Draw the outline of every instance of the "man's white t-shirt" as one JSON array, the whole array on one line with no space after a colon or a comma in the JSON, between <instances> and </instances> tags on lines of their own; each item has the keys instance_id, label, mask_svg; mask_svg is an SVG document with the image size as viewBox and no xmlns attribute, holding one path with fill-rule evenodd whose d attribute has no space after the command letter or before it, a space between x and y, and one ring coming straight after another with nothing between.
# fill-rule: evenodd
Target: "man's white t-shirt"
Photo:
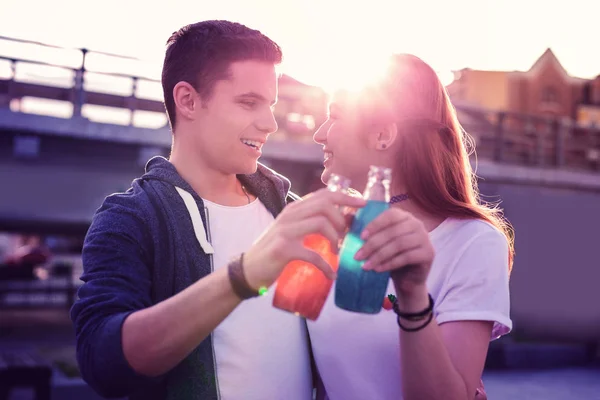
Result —
<instances>
[{"instance_id":1,"label":"man's white t-shirt","mask_svg":"<svg viewBox=\"0 0 600 400\"><path fill-rule=\"evenodd\" d=\"M215 329L212 336L216 363L217 384L220 400L260 400L273 399L306 400L312 399L312 379L306 326L304 320L290 313L272 307L273 292L271 288L266 295L244 301ZM225 268L232 258L248 250L272 223L274 217L258 199L243 207L227 207L203 200L208 211L211 243L214 250L213 263L215 269Z\"/></svg>"},{"instance_id":2,"label":"man's white t-shirt","mask_svg":"<svg viewBox=\"0 0 600 400\"><path fill-rule=\"evenodd\" d=\"M435 250L435 258L426 284L434 301L434 314L438 324L451 321L470 320L494 321L492 340L512 330L510 316L508 254L508 244L503 234L490 224L477 220L447 219L429 234ZM318 321L307 321L316 363L330 400L401 399L399 329L394 311L382 309L379 314L371 315L349 312L336 307L334 301L334 286ZM395 287L390 279L387 293L395 294Z\"/></svg>"}]
</instances>

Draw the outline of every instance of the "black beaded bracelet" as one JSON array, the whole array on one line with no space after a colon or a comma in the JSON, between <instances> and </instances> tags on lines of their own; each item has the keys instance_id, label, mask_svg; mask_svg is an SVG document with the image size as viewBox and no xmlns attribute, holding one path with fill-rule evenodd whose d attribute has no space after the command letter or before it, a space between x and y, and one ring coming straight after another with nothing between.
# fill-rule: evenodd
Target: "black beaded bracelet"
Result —
<instances>
[{"instance_id":1,"label":"black beaded bracelet","mask_svg":"<svg viewBox=\"0 0 600 400\"><path fill-rule=\"evenodd\" d=\"M425 322L421 325L412 328L408 328L402 325L400 316L397 317L397 322L399 326L403 331L410 332L415 332L424 329L433 319L433 313L432 311L429 315L429 316Z\"/></svg>"},{"instance_id":2,"label":"black beaded bracelet","mask_svg":"<svg viewBox=\"0 0 600 400\"><path fill-rule=\"evenodd\" d=\"M393 310L398 316L403 318L409 321L419 321L425 319L428 315L433 313L433 309L434 303L432 296L428 293L429 303L427 308L419 312L415 313L406 313L399 310L398 301L397 297L393 304Z\"/></svg>"}]
</instances>

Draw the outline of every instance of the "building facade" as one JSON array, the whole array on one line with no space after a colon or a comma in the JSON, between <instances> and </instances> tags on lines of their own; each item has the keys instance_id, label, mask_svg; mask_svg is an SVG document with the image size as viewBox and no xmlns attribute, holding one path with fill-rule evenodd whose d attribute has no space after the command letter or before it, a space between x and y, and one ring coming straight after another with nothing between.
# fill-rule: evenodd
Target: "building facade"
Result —
<instances>
[{"instance_id":1,"label":"building facade","mask_svg":"<svg viewBox=\"0 0 600 400\"><path fill-rule=\"evenodd\" d=\"M547 49L538 59L528 71L488 71L465 69L455 72L455 79L447 88L452 100L457 104L499 111L540 116L565 117L575 120L578 124L585 126L594 124L600 127L600 75L594 79L584 79L570 76L551 49Z\"/></svg>"}]
</instances>

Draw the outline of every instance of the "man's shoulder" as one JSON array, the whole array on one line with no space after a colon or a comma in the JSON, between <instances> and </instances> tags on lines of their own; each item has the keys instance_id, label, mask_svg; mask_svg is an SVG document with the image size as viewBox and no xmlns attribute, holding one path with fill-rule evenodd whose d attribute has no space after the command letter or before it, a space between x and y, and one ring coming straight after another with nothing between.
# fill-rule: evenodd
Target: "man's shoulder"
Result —
<instances>
[{"instance_id":1,"label":"man's shoulder","mask_svg":"<svg viewBox=\"0 0 600 400\"><path fill-rule=\"evenodd\" d=\"M265 164L266 163L259 162L257 164L257 172L258 172L265 176L270 177L274 176L280 179L284 180L288 180L286 177L275 170Z\"/></svg>"},{"instance_id":2,"label":"man's shoulder","mask_svg":"<svg viewBox=\"0 0 600 400\"><path fill-rule=\"evenodd\" d=\"M148 219L154 215L154 209L151 194L140 180L136 178L128 190L111 194L106 196L100 207L96 210L92 223L92 227L106 229L106 228L115 229L128 230L147 225Z\"/></svg>"},{"instance_id":3,"label":"man's shoulder","mask_svg":"<svg viewBox=\"0 0 600 400\"><path fill-rule=\"evenodd\" d=\"M291 183L289 179L283 175L271 168L258 162L257 171L253 176L261 176L269 180L274 183L277 190L280 191L280 194L287 194L291 187Z\"/></svg>"},{"instance_id":4,"label":"man's shoulder","mask_svg":"<svg viewBox=\"0 0 600 400\"><path fill-rule=\"evenodd\" d=\"M143 209L143 206L149 202L148 192L142 186L139 179L135 179L130 188L123 192L116 192L106 196L98 212L102 212L107 210L119 212L129 212Z\"/></svg>"}]
</instances>

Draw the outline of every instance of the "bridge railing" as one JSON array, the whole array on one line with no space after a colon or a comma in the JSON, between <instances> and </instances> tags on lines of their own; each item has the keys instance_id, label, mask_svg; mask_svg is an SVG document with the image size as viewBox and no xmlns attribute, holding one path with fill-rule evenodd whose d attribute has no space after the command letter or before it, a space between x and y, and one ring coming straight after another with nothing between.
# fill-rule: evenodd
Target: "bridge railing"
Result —
<instances>
[{"instance_id":1,"label":"bridge railing","mask_svg":"<svg viewBox=\"0 0 600 400\"><path fill-rule=\"evenodd\" d=\"M530 115L512 112L493 111L461 105L456 107L463 127L474 138L478 157L493 160L497 162L542 167L548 167L594 171L600 171L600 129L593 125L582 126L568 117L549 117Z\"/></svg>"},{"instance_id":2,"label":"bridge railing","mask_svg":"<svg viewBox=\"0 0 600 400\"><path fill-rule=\"evenodd\" d=\"M84 105L102 106L129 111L129 125L133 125L136 112L148 112L164 115L164 106L160 98L160 81L150 76L113 72L111 67L100 67L99 58L106 58L104 65L117 65L123 62L142 63L134 58L84 49L68 49L36 42L0 37L0 41L31 46L52 51L70 51L69 61L62 64L33 58L0 55L0 62L8 63L10 71L7 78L0 77L0 107L9 107L12 101L29 97L67 102L72 105L72 117L81 117ZM490 110L458 104L456 106L463 127L475 138L477 157L502 163L592 171L600 171L600 130L594 126L579 126L568 118L553 118ZM26 69L35 66L63 71L63 77L51 83L46 78L43 84L19 77L19 67ZM277 115L281 130L289 140L300 140L298 134L291 134L294 129L289 127L290 135L285 134L287 122L286 116ZM154 85L154 96L148 95L149 90L140 90L142 85ZM122 85L116 85L117 81L128 82L128 87L124 90ZM106 79L116 84L103 84ZM298 99L287 99L296 103Z\"/></svg>"},{"instance_id":3,"label":"bridge railing","mask_svg":"<svg viewBox=\"0 0 600 400\"><path fill-rule=\"evenodd\" d=\"M134 111L146 111L160 113L164 113L164 107L161 101L147 97L139 96L139 85L150 84L160 87L160 80L146 76L104 71L90 64L90 57L103 57L119 61L127 60L135 62L139 60L129 57L84 49L68 49L36 42L0 37L1 41L32 45L56 51L69 51L79 53L79 57L67 57L72 60L79 58L78 66L73 66L74 62L61 64L53 62L52 63L31 58L13 57L0 55L0 61L8 62L10 71L9 79L0 79L0 106L9 106L12 100L27 97L31 97L43 99L65 101L73 105L71 117L82 117L82 108L86 104L130 110L130 119L129 124L133 124ZM18 79L18 67L32 67L33 66L49 68L57 72L63 72L62 76L53 82L34 83L29 79ZM117 93L109 87L103 88L102 81L110 78L116 84L124 80L129 81L129 88L125 90L129 94ZM122 85L118 85L122 88L116 92L123 92ZM91 91L89 86L95 86Z\"/></svg>"}]
</instances>

